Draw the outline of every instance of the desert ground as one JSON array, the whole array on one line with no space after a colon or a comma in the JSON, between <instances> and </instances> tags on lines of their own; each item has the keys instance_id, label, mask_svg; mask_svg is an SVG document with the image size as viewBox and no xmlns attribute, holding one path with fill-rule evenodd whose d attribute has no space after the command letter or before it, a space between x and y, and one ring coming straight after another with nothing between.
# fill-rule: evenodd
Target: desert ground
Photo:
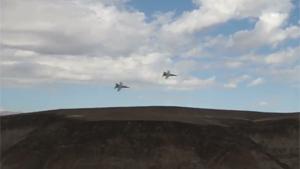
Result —
<instances>
[{"instance_id":1,"label":"desert ground","mask_svg":"<svg viewBox=\"0 0 300 169\"><path fill-rule=\"evenodd\" d=\"M299 169L299 131L300 113L270 113L242 111L203 109L178 107L123 107L115 108L63 109L11 115L0 116L1 132L1 169Z\"/></svg>"}]
</instances>

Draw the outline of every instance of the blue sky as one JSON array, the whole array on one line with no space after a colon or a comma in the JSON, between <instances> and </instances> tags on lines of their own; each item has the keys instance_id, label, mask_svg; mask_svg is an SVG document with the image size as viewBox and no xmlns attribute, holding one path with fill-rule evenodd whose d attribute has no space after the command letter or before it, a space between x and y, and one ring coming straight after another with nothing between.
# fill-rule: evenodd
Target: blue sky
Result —
<instances>
[{"instance_id":1,"label":"blue sky","mask_svg":"<svg viewBox=\"0 0 300 169\"><path fill-rule=\"evenodd\" d=\"M300 43L299 0L261 0L255 3L249 0L229 0L226 4L222 1L196 0L168 0L159 2L151 0L102 0L46 1L32 0L26 1L4 0L2 4L1 17L2 26L0 43L1 49L1 110L23 112L63 108L137 106L163 105L221 109L231 109L276 112L291 112L300 111L299 75L300 67ZM117 81L122 81L132 88L117 92L112 88ZM161 75L164 70L170 70L180 76L164 80Z\"/></svg>"},{"instance_id":2,"label":"blue sky","mask_svg":"<svg viewBox=\"0 0 300 169\"><path fill-rule=\"evenodd\" d=\"M175 12L175 15L178 16L184 12L187 11L195 9L197 7L191 2L193 1L179 0L175 0L177 1L172 0L168 0L162 1L158 3L152 0L142 0L144 1L136 0L130 0L127 5L135 10L138 10L142 12L147 16L145 17L152 19L153 15L157 14L156 13Z\"/></svg>"}]
</instances>

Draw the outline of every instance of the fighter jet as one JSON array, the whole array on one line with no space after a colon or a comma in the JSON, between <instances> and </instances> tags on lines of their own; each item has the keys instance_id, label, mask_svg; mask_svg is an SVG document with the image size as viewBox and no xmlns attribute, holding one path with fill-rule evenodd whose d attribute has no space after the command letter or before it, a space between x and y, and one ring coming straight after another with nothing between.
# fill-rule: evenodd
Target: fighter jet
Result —
<instances>
[{"instance_id":1,"label":"fighter jet","mask_svg":"<svg viewBox=\"0 0 300 169\"><path fill-rule=\"evenodd\" d=\"M170 73L169 69L167 72L163 72L163 75L162 76L166 78L164 79L167 79L171 76L177 76L177 75Z\"/></svg>"},{"instance_id":2,"label":"fighter jet","mask_svg":"<svg viewBox=\"0 0 300 169\"><path fill-rule=\"evenodd\" d=\"M123 88L130 88L127 86L123 85L123 83L121 82L117 83L116 83L114 88L118 90L116 91L119 91Z\"/></svg>"}]
</instances>

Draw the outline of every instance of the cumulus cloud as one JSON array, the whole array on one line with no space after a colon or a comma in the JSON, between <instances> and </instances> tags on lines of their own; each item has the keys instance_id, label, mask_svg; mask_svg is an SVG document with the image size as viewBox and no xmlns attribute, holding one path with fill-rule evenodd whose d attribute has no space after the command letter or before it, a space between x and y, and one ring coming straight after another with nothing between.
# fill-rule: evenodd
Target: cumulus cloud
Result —
<instances>
[{"instance_id":1,"label":"cumulus cloud","mask_svg":"<svg viewBox=\"0 0 300 169\"><path fill-rule=\"evenodd\" d=\"M232 19L238 19L250 17L259 17L266 12L270 13L274 12L287 13L291 10L292 6L291 2L288 0L264 0L258 1L254 3L250 0L227 0L229 1L217 0L213 1L207 0L193 0L193 2L199 7L192 11L185 12L184 14L169 24L164 27L167 30L176 33L192 33L213 25L220 24Z\"/></svg>"},{"instance_id":2,"label":"cumulus cloud","mask_svg":"<svg viewBox=\"0 0 300 169\"><path fill-rule=\"evenodd\" d=\"M288 84L292 86L296 86L300 84L300 80L299 73L300 73L299 66L300 57L299 56L299 52L300 46L293 47L289 47L278 50L270 53L262 54L248 54L235 59L243 63L243 68L245 69L254 71L256 75L260 78L264 77L263 82L271 80L277 83L283 83ZM258 83L262 80L257 79Z\"/></svg>"},{"instance_id":3,"label":"cumulus cloud","mask_svg":"<svg viewBox=\"0 0 300 169\"><path fill-rule=\"evenodd\" d=\"M144 22L145 17L144 14L136 11L130 12L125 10L121 10L114 6L106 6L101 3L91 5L75 1L40 1L36 0L22 1L12 1L3 1L2 24L1 30L2 34L1 43L8 47L35 51L44 54L64 54L79 55L83 54L98 55L108 55L113 56L126 55L145 43L148 39L152 28Z\"/></svg>"},{"instance_id":4,"label":"cumulus cloud","mask_svg":"<svg viewBox=\"0 0 300 169\"><path fill-rule=\"evenodd\" d=\"M116 81L134 82L139 85L165 85L172 89L196 89L211 86L217 83L215 72L206 74L206 78L200 78L199 74L192 74L196 71L220 68L227 72L227 68L238 69L248 64L250 57L235 59L215 57L213 53L217 51L224 52L219 47L225 48L232 52L241 49L258 48L266 44L274 46L288 39L296 39L300 37L299 25L285 25L292 7L290 0L262 0L254 3L249 0L212 1L206 0L192 0L197 8L191 11L187 11L180 15L175 15L174 12L156 13L152 21L147 21L144 12L126 6L127 0L115 0L111 1L105 0L96 1L92 0L84 1L80 0L64 1L55 0L51 1L30 0L26 1L12 0L3 0L1 10L1 37L0 41L1 53L1 83L7 85L16 85L66 82L71 83L87 83L110 84ZM243 30L235 32L228 36L218 36L202 40L197 37L198 32L215 25L241 19L253 19L257 22L252 30ZM256 61L252 60L251 63L259 64L280 65L295 62L299 49L288 48L279 53L275 53L262 56L254 53ZM250 74L231 79L223 87L234 88L250 79ZM162 82L161 72L167 69L171 69L182 75L177 78ZM294 65L288 70L269 68L269 73L275 76L283 74L291 74L299 69ZM252 79L253 85L259 84L261 80ZM207 50L208 46L212 51ZM222 64L219 68L217 64Z\"/></svg>"},{"instance_id":5,"label":"cumulus cloud","mask_svg":"<svg viewBox=\"0 0 300 169\"><path fill-rule=\"evenodd\" d=\"M41 58L39 54L23 51L15 52L14 59L10 58L2 58L5 59L1 63L1 77L4 83L17 85L20 84L35 84L57 82L55 81L74 83L96 83L109 84L115 81L125 81L130 83L133 82L137 85L158 85L169 86L170 89L196 89L211 86L215 81L215 77L204 79L193 77L186 78L180 77L175 79L165 80L161 78L161 73L166 66L171 66L168 61L168 55L159 53L150 53L142 57L139 55L133 55L129 57L117 57L119 58L107 57L74 56L44 55ZM188 71L189 67L184 66L181 64L191 64L188 62L180 62L180 65L174 65L175 68L183 72ZM22 58L25 54L26 59Z\"/></svg>"},{"instance_id":6,"label":"cumulus cloud","mask_svg":"<svg viewBox=\"0 0 300 169\"><path fill-rule=\"evenodd\" d=\"M246 75L244 75L230 79L228 83L224 84L224 87L227 88L237 88L239 84L251 78L249 77L251 76L244 74Z\"/></svg>"},{"instance_id":7,"label":"cumulus cloud","mask_svg":"<svg viewBox=\"0 0 300 169\"><path fill-rule=\"evenodd\" d=\"M263 47L269 46L273 48L284 42L289 39L296 39L300 38L300 25L295 25L284 27L286 21L288 17L288 13L271 12L267 12L260 15L253 29L237 31L231 35L226 36L222 35L210 38L205 43L206 47L215 48L222 51L231 52L233 51L238 54L243 54L254 51Z\"/></svg>"},{"instance_id":8,"label":"cumulus cloud","mask_svg":"<svg viewBox=\"0 0 300 169\"><path fill-rule=\"evenodd\" d=\"M135 55L128 57L100 57L80 56L80 57L69 55L70 56L62 55L43 55L41 58L40 54L34 53L29 57L27 55L25 59L20 56L14 55L14 60L9 56L5 58L1 64L2 73L2 77L12 80L13 83L20 81L22 79L27 79L33 83L39 82L43 79L48 81L55 80L86 81L110 82L115 79L124 80L130 80L139 79L152 81L154 80L152 76L153 73L158 73L159 69L156 69L162 64L167 63L167 58L164 58L163 54L157 53L150 53L141 57L139 55Z\"/></svg>"},{"instance_id":9,"label":"cumulus cloud","mask_svg":"<svg viewBox=\"0 0 300 169\"><path fill-rule=\"evenodd\" d=\"M241 62L243 64L254 64L258 66L264 66L264 68L269 67L282 67L294 65L300 60L299 54L300 50L300 46L298 44L298 46L282 48L269 53L260 54L254 53L248 53L239 57L235 58L234 58L237 62Z\"/></svg>"},{"instance_id":10,"label":"cumulus cloud","mask_svg":"<svg viewBox=\"0 0 300 169\"><path fill-rule=\"evenodd\" d=\"M276 65L286 63L292 63L296 61L298 59L299 61L300 54L299 56L300 50L300 46L293 48L289 48L267 55L264 60L267 64L272 64Z\"/></svg>"}]
</instances>

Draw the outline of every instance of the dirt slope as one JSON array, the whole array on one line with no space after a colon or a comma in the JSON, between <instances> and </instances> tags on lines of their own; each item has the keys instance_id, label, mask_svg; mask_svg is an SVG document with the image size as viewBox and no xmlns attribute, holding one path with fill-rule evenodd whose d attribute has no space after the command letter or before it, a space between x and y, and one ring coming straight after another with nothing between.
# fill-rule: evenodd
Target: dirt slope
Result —
<instances>
[{"instance_id":1,"label":"dirt slope","mask_svg":"<svg viewBox=\"0 0 300 169\"><path fill-rule=\"evenodd\" d=\"M24 114L5 116L0 117L1 123L1 169L108 169L299 169L299 113L280 114L221 110L197 109L177 107L129 107L127 108L108 108L57 110Z\"/></svg>"}]
</instances>

